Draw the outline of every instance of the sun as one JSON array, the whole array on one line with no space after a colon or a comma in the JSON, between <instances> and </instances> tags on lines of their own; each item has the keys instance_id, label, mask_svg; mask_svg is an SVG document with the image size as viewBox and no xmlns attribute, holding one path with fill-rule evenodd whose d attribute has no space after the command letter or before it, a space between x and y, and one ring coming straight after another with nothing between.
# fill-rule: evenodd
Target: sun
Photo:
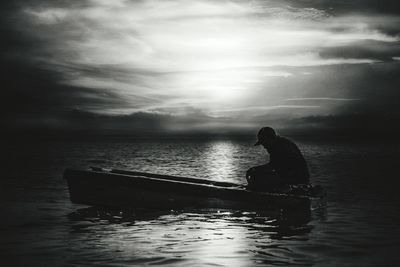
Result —
<instances>
[{"instance_id":1,"label":"sun","mask_svg":"<svg viewBox=\"0 0 400 267\"><path fill-rule=\"evenodd\" d=\"M241 97L255 87L257 83L261 82L259 74L255 71L238 69L223 69L221 70L201 71L189 72L182 74L179 78L178 84L182 95L196 102L203 102L203 104L218 105L224 105L228 103L232 104L233 102L240 101Z\"/></svg>"}]
</instances>

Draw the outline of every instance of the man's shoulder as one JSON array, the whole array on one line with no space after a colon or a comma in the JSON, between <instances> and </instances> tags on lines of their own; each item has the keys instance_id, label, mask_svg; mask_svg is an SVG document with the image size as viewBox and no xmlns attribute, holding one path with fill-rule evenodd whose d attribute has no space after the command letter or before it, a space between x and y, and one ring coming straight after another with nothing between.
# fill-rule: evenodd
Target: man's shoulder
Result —
<instances>
[{"instance_id":1,"label":"man's shoulder","mask_svg":"<svg viewBox=\"0 0 400 267\"><path fill-rule=\"evenodd\" d=\"M279 142L277 142L281 147L285 147L292 150L298 148L296 144L291 140L288 138L281 136L277 136L277 141Z\"/></svg>"},{"instance_id":2,"label":"man's shoulder","mask_svg":"<svg viewBox=\"0 0 400 267\"><path fill-rule=\"evenodd\" d=\"M291 143L289 144L294 144L294 142L288 138L283 136L277 136L277 141L280 143L286 144Z\"/></svg>"}]
</instances>

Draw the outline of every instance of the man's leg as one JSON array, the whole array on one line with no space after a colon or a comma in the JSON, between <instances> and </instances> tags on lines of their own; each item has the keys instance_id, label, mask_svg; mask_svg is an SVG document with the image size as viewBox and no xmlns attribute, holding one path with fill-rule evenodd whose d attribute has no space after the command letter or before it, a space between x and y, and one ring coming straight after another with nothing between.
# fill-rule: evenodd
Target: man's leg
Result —
<instances>
[{"instance_id":1,"label":"man's leg","mask_svg":"<svg viewBox=\"0 0 400 267\"><path fill-rule=\"evenodd\" d=\"M263 165L261 166L253 167L247 174L248 185L247 188L256 191L273 191L277 188L281 186L283 184L282 179L279 175L278 175L267 165Z\"/></svg>"}]
</instances>

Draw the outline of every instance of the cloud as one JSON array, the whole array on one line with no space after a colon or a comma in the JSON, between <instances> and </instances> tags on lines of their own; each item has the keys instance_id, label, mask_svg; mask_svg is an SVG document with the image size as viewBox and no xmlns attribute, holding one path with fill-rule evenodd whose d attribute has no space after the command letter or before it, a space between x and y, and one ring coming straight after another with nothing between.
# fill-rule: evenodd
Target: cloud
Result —
<instances>
[{"instance_id":1,"label":"cloud","mask_svg":"<svg viewBox=\"0 0 400 267\"><path fill-rule=\"evenodd\" d=\"M225 123L211 119L211 115L226 116L240 116L244 119L271 114L278 117L324 116L361 111L395 111L398 64L400 37L400 20L397 7L393 1L274 1L211 1L207 0L131 1L42 1L36 0L28 3L23 1L4 2L1 11L1 28L5 41L1 44L2 72L5 88L1 94L6 102L15 103L14 108L8 108L7 112L26 121L34 117L45 118L49 113L62 115L66 110L77 109L115 116L141 112L172 116L203 114L205 119L229 127ZM288 101L303 101L298 105L288 105ZM198 123L199 127L207 127L205 123Z\"/></svg>"},{"instance_id":2,"label":"cloud","mask_svg":"<svg viewBox=\"0 0 400 267\"><path fill-rule=\"evenodd\" d=\"M376 15L353 15L333 16L327 10L310 7L289 6L275 2L254 1L248 3L228 1L221 2L205 1L119 1L111 3L104 1L88 1L85 6L55 6L32 5L22 11L39 30L33 34L45 44L39 47L34 59L50 69L63 74L62 85L107 91L124 99L130 106L115 106L111 109L87 107L88 110L113 113L173 107L178 103L186 103L212 113L216 106L230 107L231 103L240 101L275 79L293 77L293 73L284 69L279 71L268 69L279 66L300 68L314 66L375 63L384 61L397 53L398 36L385 31L399 18ZM270 102L264 104L271 107L277 104Z\"/></svg>"},{"instance_id":3,"label":"cloud","mask_svg":"<svg viewBox=\"0 0 400 267\"><path fill-rule=\"evenodd\" d=\"M358 101L361 99L343 98L337 98L319 97L315 97L311 98L312 97L308 98L296 98L286 99L286 101L320 101Z\"/></svg>"},{"instance_id":4,"label":"cloud","mask_svg":"<svg viewBox=\"0 0 400 267\"><path fill-rule=\"evenodd\" d=\"M382 0L378 1L372 0L355 0L351 1L335 0L300 0L302 1L294 0L286 0L285 3L295 6L310 7L327 10L331 13L336 15L360 13L374 14L376 13L388 15L389 14L400 14L400 3L396 0Z\"/></svg>"},{"instance_id":5,"label":"cloud","mask_svg":"<svg viewBox=\"0 0 400 267\"><path fill-rule=\"evenodd\" d=\"M45 117L30 119L16 125L12 130L6 129L5 134L10 134L14 136L23 134L27 138L58 136L69 138L87 136L91 138L109 136L115 137L122 136L137 139L158 137L159 138L180 137L185 136L189 137L226 136L244 136L248 138L253 137L259 128L266 125L274 127L280 134L308 138L314 140L330 138L339 139L352 139L359 140L366 138L396 137L400 132L400 128L396 122L400 119L400 113L380 114L370 113L338 115L297 117L289 118L285 116L268 115L250 117L243 121L230 117L210 117L202 113L193 112L180 115L172 115L149 112L139 112L126 115L115 115L92 113L77 109L56 116L49 114Z\"/></svg>"},{"instance_id":6,"label":"cloud","mask_svg":"<svg viewBox=\"0 0 400 267\"><path fill-rule=\"evenodd\" d=\"M254 118L255 114L261 114L266 113L268 117L271 115L275 116L278 114L286 114L287 117L293 117L287 113L290 110L295 110L299 111L318 109L322 107L318 105L275 105L273 106L252 106L229 109L214 110L211 114L215 117L219 117L222 116L240 118L240 121L245 121L250 118Z\"/></svg>"}]
</instances>

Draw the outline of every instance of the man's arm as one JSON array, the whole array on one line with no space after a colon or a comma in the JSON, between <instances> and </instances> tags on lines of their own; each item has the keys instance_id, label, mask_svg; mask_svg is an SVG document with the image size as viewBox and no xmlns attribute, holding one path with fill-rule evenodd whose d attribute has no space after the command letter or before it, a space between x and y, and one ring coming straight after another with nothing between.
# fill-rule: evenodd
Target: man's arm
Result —
<instances>
[{"instance_id":1,"label":"man's arm","mask_svg":"<svg viewBox=\"0 0 400 267\"><path fill-rule=\"evenodd\" d=\"M247 170L246 175L246 177L251 176L251 174L253 174L258 170L262 169L266 171L271 171L273 170L272 166L270 162L269 161L268 163L261 165L253 167L251 167L251 168Z\"/></svg>"}]
</instances>

